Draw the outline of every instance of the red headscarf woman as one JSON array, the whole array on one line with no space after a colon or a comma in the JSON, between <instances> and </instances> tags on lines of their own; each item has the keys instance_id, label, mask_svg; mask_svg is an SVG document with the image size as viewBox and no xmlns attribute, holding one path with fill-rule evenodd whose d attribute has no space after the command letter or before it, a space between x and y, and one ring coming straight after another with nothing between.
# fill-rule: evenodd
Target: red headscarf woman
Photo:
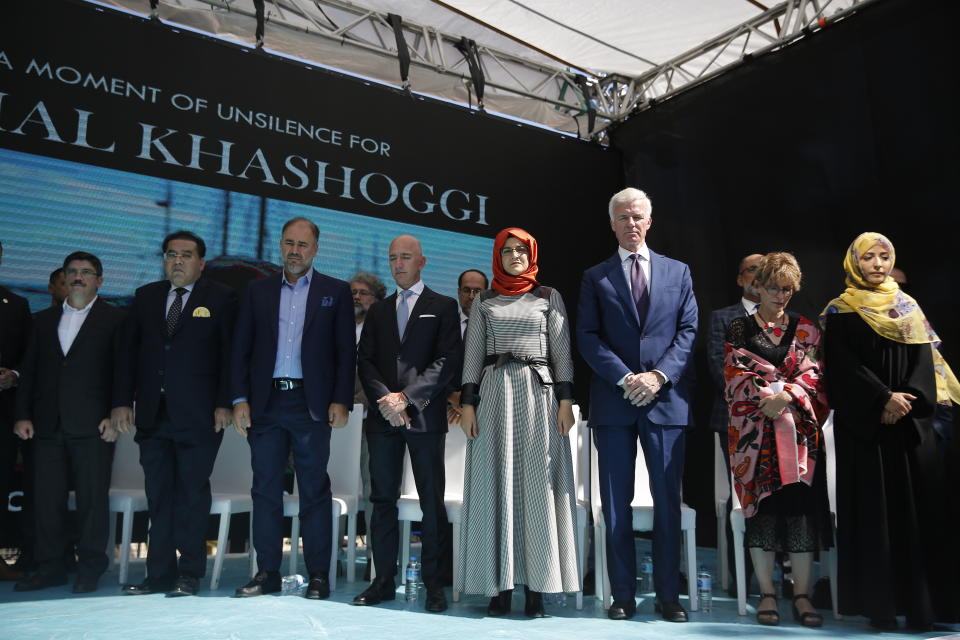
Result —
<instances>
[{"instance_id":1,"label":"red headscarf woman","mask_svg":"<svg viewBox=\"0 0 960 640\"><path fill-rule=\"evenodd\" d=\"M520 228L506 228L499 232L495 239L492 266L494 276L492 287L498 294L511 296L520 295L531 290L539 284L536 278L538 272L537 259L538 255L536 239L526 231ZM503 264L504 250L510 252L517 261L522 261L524 249L526 249L526 255L528 262L525 270L517 275L508 273ZM518 245L508 249L505 245L510 238L516 238L526 247Z\"/></svg>"}]
</instances>

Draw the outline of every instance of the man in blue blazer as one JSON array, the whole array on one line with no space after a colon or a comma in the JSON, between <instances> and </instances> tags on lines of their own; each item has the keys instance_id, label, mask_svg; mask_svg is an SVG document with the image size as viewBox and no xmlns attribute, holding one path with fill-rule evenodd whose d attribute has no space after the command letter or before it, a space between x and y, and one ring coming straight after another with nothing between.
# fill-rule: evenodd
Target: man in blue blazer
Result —
<instances>
[{"instance_id":1,"label":"man in blue blazer","mask_svg":"<svg viewBox=\"0 0 960 640\"><path fill-rule=\"evenodd\" d=\"M318 249L319 228L306 218L293 218L284 224L280 246L284 266L283 273L249 283L237 318L232 363L232 389L235 427L249 438L253 471L253 543L258 554L258 572L248 584L236 590L236 597L252 597L281 590L283 479L289 453L292 449L297 479L305 563L310 576L306 598L323 599L329 596L328 573L333 542L331 534L332 496L326 469L330 451L330 427L345 427L353 398L356 354L353 303L348 283L319 273L311 266Z\"/></svg>"},{"instance_id":2,"label":"man in blue blazer","mask_svg":"<svg viewBox=\"0 0 960 640\"><path fill-rule=\"evenodd\" d=\"M653 554L657 609L667 621L686 622L687 614L679 603L679 557L681 486L684 456L684 427L688 421L688 386L683 375L691 356L697 329L698 312L688 265L652 252L644 242L652 221L652 203L642 191L630 187L614 195L609 204L610 223L619 243L617 254L584 272L579 303L577 333L579 350L594 372L591 382L589 422L598 452L600 492L607 532L608 568L614 602L608 612L610 619L626 619L635 615L636 561L631 509L638 438L645 457L654 503Z\"/></svg>"},{"instance_id":3,"label":"man in blue blazer","mask_svg":"<svg viewBox=\"0 0 960 640\"><path fill-rule=\"evenodd\" d=\"M147 576L143 583L123 585L122 593L134 596L166 591L168 597L195 595L206 568L206 535L211 503L210 479L223 434L232 419L229 358L237 309L237 295L232 288L201 277L205 263L205 242L192 232L181 230L169 234L162 243L163 268L167 278L138 288L132 305L120 330L116 353L112 423L122 433L135 426L150 516L150 541L147 560Z\"/></svg>"}]
</instances>

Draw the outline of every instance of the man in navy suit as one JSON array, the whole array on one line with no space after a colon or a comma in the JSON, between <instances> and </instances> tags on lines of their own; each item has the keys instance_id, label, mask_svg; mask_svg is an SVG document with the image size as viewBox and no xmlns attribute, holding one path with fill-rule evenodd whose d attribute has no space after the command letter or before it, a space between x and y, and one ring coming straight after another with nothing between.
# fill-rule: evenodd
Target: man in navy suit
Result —
<instances>
[{"instance_id":1,"label":"man in navy suit","mask_svg":"<svg viewBox=\"0 0 960 640\"><path fill-rule=\"evenodd\" d=\"M684 456L684 426L688 421L688 386L683 375L690 358L696 334L698 312L688 266L651 251L644 241L652 222L652 204L643 192L630 187L614 195L609 204L610 223L620 246L612 257L586 271L582 280L577 329L579 350L592 369L589 422L598 451L600 491L607 536L608 567L614 602L608 612L610 619L626 619L635 615L636 561L631 509L638 438L646 461L654 503L653 547L657 609L667 621L686 622L687 614L679 603L679 556L681 488Z\"/></svg>"},{"instance_id":2,"label":"man in navy suit","mask_svg":"<svg viewBox=\"0 0 960 640\"><path fill-rule=\"evenodd\" d=\"M422 512L422 574L427 593L425 608L431 612L442 612L448 607L442 588L442 561L446 544L447 519L444 504L444 448L447 425L446 399L450 387L459 384L462 352L457 302L428 289L419 278L426 261L418 239L404 234L394 239L389 248L389 265L398 291L370 307L361 335L358 351L358 374L371 405L367 426L373 510L371 533L376 578L369 587L352 601L357 605L375 605L395 598L395 578L399 544L397 500L400 494L405 448L409 450Z\"/></svg>"},{"instance_id":3,"label":"man in navy suit","mask_svg":"<svg viewBox=\"0 0 960 640\"><path fill-rule=\"evenodd\" d=\"M284 223L280 247L284 268L282 273L249 283L237 318L232 363L232 389L235 427L249 439L253 472L253 543L257 551L259 571L250 582L236 591L236 597L252 597L281 590L283 483L288 454L292 449L299 492L300 517L305 563L310 576L306 598L323 599L329 596L328 574L333 542L331 533L332 499L327 467L330 450L330 427L345 427L353 398L356 355L353 304L349 284L313 270L312 262L318 250L319 228L307 218L294 218Z\"/></svg>"},{"instance_id":4,"label":"man in navy suit","mask_svg":"<svg viewBox=\"0 0 960 640\"><path fill-rule=\"evenodd\" d=\"M229 386L229 358L237 307L237 294L225 285L202 278L206 245L200 237L188 231L177 231L167 236L162 243L163 269L168 278L139 287L120 332L116 357L112 423L122 433L135 424L150 516L150 541L147 560L147 579L141 584L124 585L122 592L132 596L166 591L168 597L195 595L206 568L206 533L211 503L210 477L225 428L232 420Z\"/></svg>"}]
</instances>

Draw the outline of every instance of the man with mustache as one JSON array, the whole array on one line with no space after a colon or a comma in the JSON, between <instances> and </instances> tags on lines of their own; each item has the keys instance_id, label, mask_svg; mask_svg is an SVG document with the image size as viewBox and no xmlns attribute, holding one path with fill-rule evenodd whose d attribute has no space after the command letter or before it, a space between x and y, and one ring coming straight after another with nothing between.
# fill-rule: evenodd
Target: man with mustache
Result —
<instances>
[{"instance_id":1,"label":"man with mustache","mask_svg":"<svg viewBox=\"0 0 960 640\"><path fill-rule=\"evenodd\" d=\"M38 312L22 365L14 431L22 440L35 439L34 474L36 525L35 559L38 571L15 585L15 591L30 591L65 584L67 580L62 554L67 542L63 529L68 495L68 472L75 487L79 535L77 575L73 593L93 592L109 561L105 552L108 536L108 497L114 440L117 435L110 420L115 335L125 313L97 297L103 282L102 264L95 255L76 251L66 258L63 265L70 291L62 306Z\"/></svg>"},{"instance_id":2,"label":"man with mustache","mask_svg":"<svg viewBox=\"0 0 960 640\"><path fill-rule=\"evenodd\" d=\"M229 358L237 307L237 295L230 287L201 277L205 264L205 242L189 230L170 233L162 242L162 260L166 279L140 286L119 335L111 423L121 433L135 426L150 515L150 530L146 581L123 586L122 593L133 596L166 591L168 597L195 595L206 568L206 533L211 503L210 477L225 428L233 419L229 389Z\"/></svg>"},{"instance_id":3,"label":"man with mustache","mask_svg":"<svg viewBox=\"0 0 960 640\"><path fill-rule=\"evenodd\" d=\"M253 542L258 555L258 573L244 586L237 589L236 597L250 597L280 591L283 529L283 484L288 453L292 450L297 478L304 557L309 576L307 599L326 599L330 592L328 577L333 540L331 532L332 498L327 466L330 450L330 429L346 426L353 396L356 354L353 305L348 283L323 275L311 267L318 248L319 228L307 218L292 218L283 225L280 246L284 272L248 284L237 320L232 362L233 423L249 440L253 473Z\"/></svg>"}]
</instances>

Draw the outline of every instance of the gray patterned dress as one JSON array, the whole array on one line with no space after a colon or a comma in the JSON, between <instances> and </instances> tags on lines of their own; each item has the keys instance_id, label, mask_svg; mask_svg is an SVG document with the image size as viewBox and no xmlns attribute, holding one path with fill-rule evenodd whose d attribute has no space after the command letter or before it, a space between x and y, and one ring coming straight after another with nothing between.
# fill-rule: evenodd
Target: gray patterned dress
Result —
<instances>
[{"instance_id":1,"label":"gray patterned dress","mask_svg":"<svg viewBox=\"0 0 960 640\"><path fill-rule=\"evenodd\" d=\"M553 289L538 288L517 297L486 292L473 305L466 335L463 379L465 397L472 385L480 385L477 409L478 437L467 444L458 588L459 592L492 596L522 583L535 591L551 593L579 591L575 495L569 438L560 435L557 424L558 398L571 398L573 374L568 321L561 296ZM499 365L485 363L487 356L511 353L513 357Z\"/></svg>"}]
</instances>

